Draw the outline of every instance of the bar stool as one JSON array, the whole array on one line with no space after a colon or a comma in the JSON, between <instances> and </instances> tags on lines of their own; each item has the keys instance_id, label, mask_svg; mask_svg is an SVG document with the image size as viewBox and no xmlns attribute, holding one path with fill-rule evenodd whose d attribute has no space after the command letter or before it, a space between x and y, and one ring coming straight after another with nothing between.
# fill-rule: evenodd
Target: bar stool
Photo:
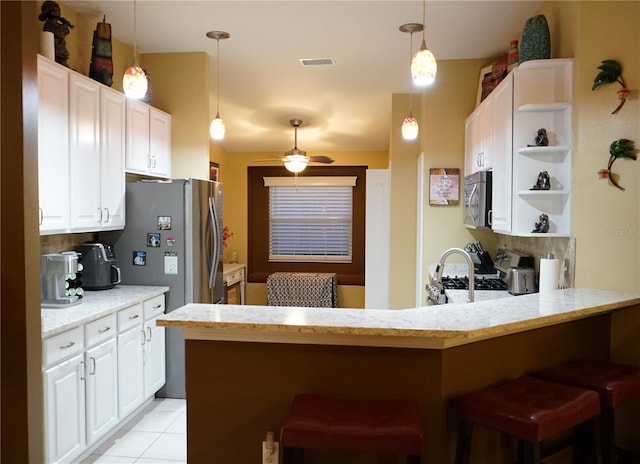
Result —
<instances>
[{"instance_id":1,"label":"bar stool","mask_svg":"<svg viewBox=\"0 0 640 464\"><path fill-rule=\"evenodd\" d=\"M632 365L622 364L599 360L581 360L568 364L554 367L535 373L537 377L565 384L593 390L599 393L601 401L601 412L603 464L611 464L615 463L615 416L614 412L616 407L633 400L640 398L640 367Z\"/></svg>"},{"instance_id":2,"label":"bar stool","mask_svg":"<svg viewBox=\"0 0 640 464\"><path fill-rule=\"evenodd\" d=\"M543 450L543 441L560 435L577 427L581 433L577 436L583 439L580 447L574 442L574 451L583 453L573 460L582 464L588 462L591 457L596 463L600 463L600 454L598 420L600 409L600 402L597 394L592 391L555 383L532 377L520 377L497 386L470 393L460 398L458 406L460 419L455 460L455 464L468 464L470 460L470 452L473 426L478 425L501 432L518 440L519 463L539 464L543 455L551 454ZM589 431L592 438L593 453L588 454L585 448Z\"/></svg>"},{"instance_id":3,"label":"bar stool","mask_svg":"<svg viewBox=\"0 0 640 464\"><path fill-rule=\"evenodd\" d=\"M280 442L282 449L283 464L304 462L304 449L350 450L349 451L398 454L407 455L407 464L420 464L423 450L423 440L418 407L415 402L403 399L358 400L352 399L341 399L315 394L300 394L295 396L286 419L281 429Z\"/></svg>"}]
</instances>

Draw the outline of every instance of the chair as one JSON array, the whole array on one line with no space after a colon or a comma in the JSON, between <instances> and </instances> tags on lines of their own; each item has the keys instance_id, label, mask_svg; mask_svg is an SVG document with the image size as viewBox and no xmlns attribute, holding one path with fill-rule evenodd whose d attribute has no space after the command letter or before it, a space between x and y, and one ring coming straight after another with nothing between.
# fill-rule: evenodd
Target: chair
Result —
<instances>
[{"instance_id":1,"label":"chair","mask_svg":"<svg viewBox=\"0 0 640 464\"><path fill-rule=\"evenodd\" d=\"M600 455L598 419L600 411L600 402L597 394L592 391L555 383L532 377L520 377L497 386L470 393L460 398L458 404L460 420L457 441L455 464L469 464L473 426L478 425L501 432L518 440L519 463L530 464L539 464L543 456L559 450L548 448L543 450L543 441L556 437L577 427L582 442L573 441L575 451L574 462L581 464L588 463L590 458L596 463L600 463ZM591 442L593 453L587 453L587 442Z\"/></svg>"},{"instance_id":2,"label":"chair","mask_svg":"<svg viewBox=\"0 0 640 464\"><path fill-rule=\"evenodd\" d=\"M601 424L603 460L603 464L612 464L616 462L615 437L615 408L630 401L640 398L640 367L637 366L598 360L582 360L550 368L536 373L537 377L565 384L596 391L600 395L601 403Z\"/></svg>"},{"instance_id":3,"label":"chair","mask_svg":"<svg viewBox=\"0 0 640 464\"><path fill-rule=\"evenodd\" d=\"M407 455L407 464L420 464L423 450L423 440L418 407L415 402L403 399L382 399L378 400L340 399L317 394L300 394L295 396L286 419L281 430L280 441L282 449L283 464L303 463L305 449L319 449L398 454Z\"/></svg>"}]
</instances>

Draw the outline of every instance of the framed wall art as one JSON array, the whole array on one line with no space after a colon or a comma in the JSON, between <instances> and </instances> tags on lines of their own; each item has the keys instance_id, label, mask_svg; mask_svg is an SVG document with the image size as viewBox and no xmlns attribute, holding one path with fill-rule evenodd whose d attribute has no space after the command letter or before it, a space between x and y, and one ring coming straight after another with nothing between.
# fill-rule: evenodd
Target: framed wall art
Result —
<instances>
[{"instance_id":1,"label":"framed wall art","mask_svg":"<svg viewBox=\"0 0 640 464\"><path fill-rule=\"evenodd\" d=\"M460 180L459 168L431 168L429 178L429 205L459 205Z\"/></svg>"},{"instance_id":2,"label":"framed wall art","mask_svg":"<svg viewBox=\"0 0 640 464\"><path fill-rule=\"evenodd\" d=\"M214 162L210 162L209 176L211 181L219 181L220 179L219 164Z\"/></svg>"}]
</instances>

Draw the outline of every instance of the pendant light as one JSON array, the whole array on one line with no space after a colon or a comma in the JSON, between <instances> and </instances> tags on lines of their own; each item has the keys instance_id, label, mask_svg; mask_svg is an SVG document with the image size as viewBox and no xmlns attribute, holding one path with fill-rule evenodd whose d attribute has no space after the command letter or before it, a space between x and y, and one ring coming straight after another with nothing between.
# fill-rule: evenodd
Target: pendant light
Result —
<instances>
[{"instance_id":1,"label":"pendant light","mask_svg":"<svg viewBox=\"0 0 640 464\"><path fill-rule=\"evenodd\" d=\"M142 99L146 95L148 86L147 77L144 71L137 63L137 37L136 24L137 20L136 13L136 0L133 1L134 8L133 16L134 34L134 51L133 62L131 66L127 68L123 76L123 89L126 96L135 99Z\"/></svg>"},{"instance_id":2,"label":"pendant light","mask_svg":"<svg viewBox=\"0 0 640 464\"><path fill-rule=\"evenodd\" d=\"M206 33L207 38L216 39L217 45L216 77L216 97L217 101L216 106L216 115L210 125L210 137L215 140L220 140L224 139L226 129L224 123L219 114L219 85L220 81L219 76L219 68L220 60L219 43L221 39L227 39L231 36L229 33L222 31L211 31Z\"/></svg>"},{"instance_id":3,"label":"pendant light","mask_svg":"<svg viewBox=\"0 0 640 464\"><path fill-rule=\"evenodd\" d=\"M435 57L431 51L427 48L425 36L426 22L426 0L423 0L423 40L420 48L413 58L411 65L411 72L414 84L421 86L428 85L434 82L437 71L437 63Z\"/></svg>"},{"instance_id":4,"label":"pendant light","mask_svg":"<svg viewBox=\"0 0 640 464\"><path fill-rule=\"evenodd\" d=\"M419 130L419 125L412 113L412 79L410 79L410 107L408 116L403 121L401 129L403 139L411 141L417 138ZM411 62L412 50L412 39L413 33L423 30L423 25L418 23L408 23L403 25L399 29L401 32L410 33L410 50L409 56Z\"/></svg>"}]
</instances>

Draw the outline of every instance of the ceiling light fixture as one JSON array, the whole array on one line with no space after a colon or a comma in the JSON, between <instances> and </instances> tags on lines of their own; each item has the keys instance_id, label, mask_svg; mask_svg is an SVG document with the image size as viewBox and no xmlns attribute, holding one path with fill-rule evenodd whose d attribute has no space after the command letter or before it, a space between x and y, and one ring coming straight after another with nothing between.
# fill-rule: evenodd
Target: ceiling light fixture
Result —
<instances>
[{"instance_id":1,"label":"ceiling light fixture","mask_svg":"<svg viewBox=\"0 0 640 464\"><path fill-rule=\"evenodd\" d=\"M412 79L410 79L410 103L409 114L404 120L401 129L402 135L405 140L414 140L417 138L419 130L419 125L412 113ZM409 56L411 61L413 43L412 39L413 33L423 30L423 25L418 23L408 23L400 26L399 31L406 33L410 33L410 41Z\"/></svg>"},{"instance_id":2,"label":"ceiling light fixture","mask_svg":"<svg viewBox=\"0 0 640 464\"><path fill-rule=\"evenodd\" d=\"M297 144L297 128L303 125L303 121L300 119L291 119L290 123L294 128L294 148L285 153L284 164L286 169L296 174L303 171L306 167L309 161L309 157L307 156L305 151L298 149Z\"/></svg>"},{"instance_id":3,"label":"ceiling light fixture","mask_svg":"<svg viewBox=\"0 0 640 464\"><path fill-rule=\"evenodd\" d=\"M219 93L220 80L219 76L220 60L219 43L221 39L227 39L231 36L229 33L222 31L211 31L206 33L206 37L217 40L217 53L216 76L216 99L217 97L216 115L210 125L210 137L215 140L220 140L224 139L226 129L224 123L219 114L219 105L220 91Z\"/></svg>"},{"instance_id":4,"label":"ceiling light fixture","mask_svg":"<svg viewBox=\"0 0 640 464\"><path fill-rule=\"evenodd\" d=\"M431 51L427 48L425 36L426 24L426 0L423 0L423 40L420 48L413 58L411 65L411 72L414 83L419 86L429 85L434 82L437 71L437 63L435 57Z\"/></svg>"},{"instance_id":5,"label":"ceiling light fixture","mask_svg":"<svg viewBox=\"0 0 640 464\"><path fill-rule=\"evenodd\" d=\"M133 17L134 41L134 49L133 62L131 66L127 68L123 76L123 89L126 96L135 99L142 99L146 95L148 86L147 77L143 69L137 64L137 36L136 25L137 21L136 12L136 0L133 3L134 8Z\"/></svg>"}]
</instances>

